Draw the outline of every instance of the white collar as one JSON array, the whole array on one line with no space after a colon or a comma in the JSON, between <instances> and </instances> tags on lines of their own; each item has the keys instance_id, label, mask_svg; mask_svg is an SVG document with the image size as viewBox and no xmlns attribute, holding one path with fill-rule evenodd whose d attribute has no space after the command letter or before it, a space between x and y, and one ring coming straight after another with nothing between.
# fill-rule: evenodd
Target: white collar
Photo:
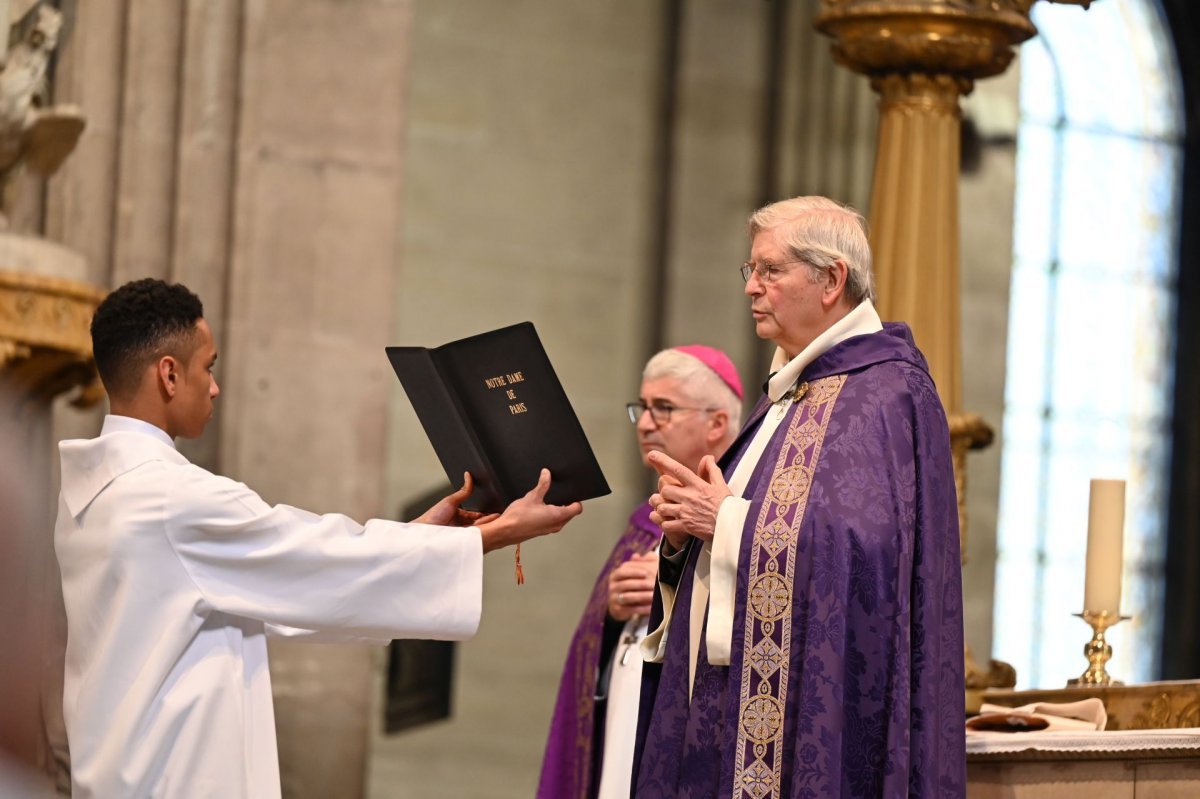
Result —
<instances>
[{"instance_id":1,"label":"white collar","mask_svg":"<svg viewBox=\"0 0 1200 799\"><path fill-rule=\"evenodd\" d=\"M770 368L774 374L768 381L767 394L772 402L778 402L797 381L804 368L835 345L854 336L881 332L883 328L881 321L871 301L867 298L816 338L796 356L789 361L783 349L777 348Z\"/></svg>"},{"instance_id":2,"label":"white collar","mask_svg":"<svg viewBox=\"0 0 1200 799\"><path fill-rule=\"evenodd\" d=\"M140 419L119 415L109 414L105 416L100 435L118 432L130 432L151 436L175 449L175 444L172 438L163 430L157 426Z\"/></svg>"}]
</instances>

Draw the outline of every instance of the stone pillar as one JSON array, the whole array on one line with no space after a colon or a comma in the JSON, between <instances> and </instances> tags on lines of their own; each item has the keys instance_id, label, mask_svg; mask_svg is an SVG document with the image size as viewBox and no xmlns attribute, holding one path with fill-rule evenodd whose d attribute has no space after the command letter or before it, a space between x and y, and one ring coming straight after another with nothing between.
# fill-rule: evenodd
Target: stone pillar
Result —
<instances>
[{"instance_id":1,"label":"stone pillar","mask_svg":"<svg viewBox=\"0 0 1200 799\"><path fill-rule=\"evenodd\" d=\"M5 707L5 724L0 726L0 748L52 777L60 790L69 790L68 755L62 717L62 681L66 631L59 575L53 549L55 450L50 430L54 399L82 388L73 401L81 407L96 403L103 395L93 364L89 328L93 312L105 293L87 284L86 260L78 251L43 238L41 195L45 181L72 151L85 125L78 107L54 104L46 87L48 67L63 27L62 14L54 8L27 0L0 3L0 20L8 45L0 67L0 396L0 427L5 428L5 443L0 453L7 490L18 487L20 509L2 502L4 530L0 534L0 581L4 587L0 666L0 706Z\"/></svg>"},{"instance_id":2,"label":"stone pillar","mask_svg":"<svg viewBox=\"0 0 1200 799\"><path fill-rule=\"evenodd\" d=\"M401 216L410 0L115 0L69 4L71 33L53 71L55 93L88 109L89 128L76 153L45 193L44 231L85 255L90 280L109 287L146 276L181 282L200 294L217 341L222 394L205 436L179 446L193 463L245 482L270 502L345 513L360 520L394 513L384 499L384 436L389 398L398 390L381 350L391 339ZM270 652L284 796L361 796L364 792L374 659L368 648L284 644Z\"/></svg>"},{"instance_id":3,"label":"stone pillar","mask_svg":"<svg viewBox=\"0 0 1200 799\"><path fill-rule=\"evenodd\" d=\"M15 522L12 508L5 505L5 529L0 537L0 580L3 584L4 616L0 623L4 651L0 656L0 702L4 706L5 722L0 728L0 750L49 775L61 790L69 790L66 740L62 720L62 679L66 634L59 575L52 542L54 453L50 433L51 401L82 386L74 401L80 405L91 404L103 396L92 363L89 323L104 293L81 282L32 272L72 272L82 258L68 249L30 237L0 234L0 269L22 269L0 272L0 426L8 430L1 468L18 486L27 511Z\"/></svg>"}]
</instances>

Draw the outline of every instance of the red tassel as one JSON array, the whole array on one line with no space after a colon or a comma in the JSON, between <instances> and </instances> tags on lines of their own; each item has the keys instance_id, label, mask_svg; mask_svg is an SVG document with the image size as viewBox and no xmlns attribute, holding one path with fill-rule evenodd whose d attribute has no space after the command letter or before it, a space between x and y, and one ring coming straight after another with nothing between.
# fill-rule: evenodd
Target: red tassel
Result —
<instances>
[{"instance_id":1,"label":"red tassel","mask_svg":"<svg viewBox=\"0 0 1200 799\"><path fill-rule=\"evenodd\" d=\"M525 581L524 571L521 562L520 545L518 542L515 552L515 565L516 581L517 585L523 585Z\"/></svg>"}]
</instances>

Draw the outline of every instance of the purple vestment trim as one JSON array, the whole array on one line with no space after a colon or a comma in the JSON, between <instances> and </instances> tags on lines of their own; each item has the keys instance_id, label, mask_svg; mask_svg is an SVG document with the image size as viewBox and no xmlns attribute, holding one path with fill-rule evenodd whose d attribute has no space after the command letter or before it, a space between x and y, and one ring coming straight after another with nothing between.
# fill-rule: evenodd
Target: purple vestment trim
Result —
<instances>
[{"instance_id":1,"label":"purple vestment trim","mask_svg":"<svg viewBox=\"0 0 1200 799\"><path fill-rule=\"evenodd\" d=\"M595 722L595 694L605 619L607 615L607 584L611 572L634 554L648 552L656 546L661 536L661 529L650 521L651 506L646 502L632 513L626 530L615 545L596 581L569 648L550 728L537 795L538 799L588 799L592 788L593 776L592 771Z\"/></svg>"}]
</instances>

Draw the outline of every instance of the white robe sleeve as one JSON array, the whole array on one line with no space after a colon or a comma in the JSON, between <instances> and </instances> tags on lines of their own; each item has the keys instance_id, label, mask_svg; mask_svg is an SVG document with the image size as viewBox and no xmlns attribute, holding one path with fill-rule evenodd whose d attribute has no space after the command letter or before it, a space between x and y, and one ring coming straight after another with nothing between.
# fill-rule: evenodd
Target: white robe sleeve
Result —
<instances>
[{"instance_id":1,"label":"white robe sleeve","mask_svg":"<svg viewBox=\"0 0 1200 799\"><path fill-rule=\"evenodd\" d=\"M336 630L311 630L268 623L264 625L266 634L270 637L291 640L305 643L358 644L374 646L387 646L394 639L388 638L375 638L344 633Z\"/></svg>"},{"instance_id":2,"label":"white robe sleeve","mask_svg":"<svg viewBox=\"0 0 1200 799\"><path fill-rule=\"evenodd\" d=\"M725 498L718 510L711 555L709 604L707 625L705 633L708 662L713 665L729 665L733 628L733 621L736 605L736 581L742 536L746 518L751 504L749 500L739 497L730 496Z\"/></svg>"},{"instance_id":3,"label":"white robe sleeve","mask_svg":"<svg viewBox=\"0 0 1200 799\"><path fill-rule=\"evenodd\" d=\"M461 639L474 634L480 618L482 586L482 540L477 528L454 528L373 520L361 525L340 514L317 515L286 505L270 506L244 485L190 466L188 476L171 487L166 528L172 548L203 599L213 610L245 617L297 631L334 632L341 636L379 640L396 638Z\"/></svg>"}]
</instances>

